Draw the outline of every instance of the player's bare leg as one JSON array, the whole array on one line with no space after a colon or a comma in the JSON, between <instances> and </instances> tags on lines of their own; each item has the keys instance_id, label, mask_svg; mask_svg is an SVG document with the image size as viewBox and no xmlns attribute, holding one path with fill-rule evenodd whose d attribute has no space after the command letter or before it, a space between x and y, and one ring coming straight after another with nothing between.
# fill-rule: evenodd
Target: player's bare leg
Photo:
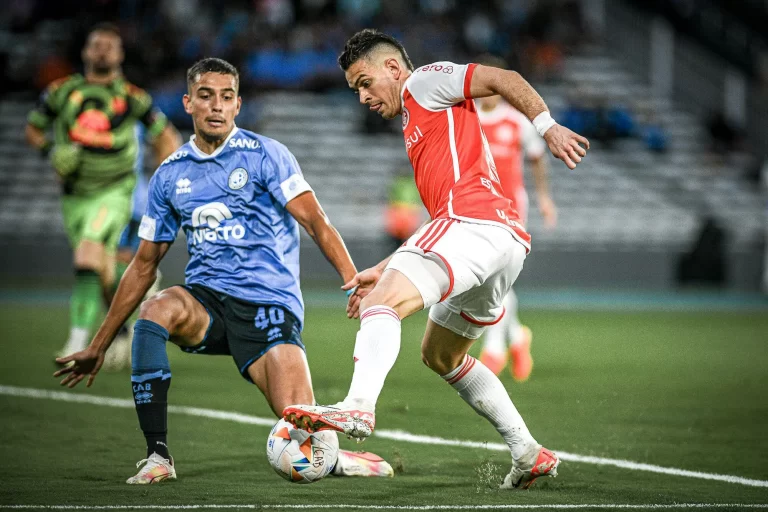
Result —
<instances>
[{"instance_id":1,"label":"player's bare leg","mask_svg":"<svg viewBox=\"0 0 768 512\"><path fill-rule=\"evenodd\" d=\"M387 269L370 294L363 298L360 308L360 329L357 335L354 353L355 366L351 385L347 396L343 402L329 407L303 405L287 407L283 412L285 419L296 426L310 431L321 430L335 430L358 439L363 439L371 435L375 425L375 405L387 375L394 364L399 353L401 332L400 320L422 309L424 305L420 292L406 276L394 269Z\"/></svg>"},{"instance_id":2,"label":"player's bare leg","mask_svg":"<svg viewBox=\"0 0 768 512\"><path fill-rule=\"evenodd\" d=\"M166 351L166 342L170 340L181 346L195 346L202 342L210 323L210 316L201 303L182 287L172 287L141 304L139 319L135 324L132 348L132 389L140 426L147 442L147 457L136 465L143 466L137 474L127 480L127 484L150 484L176 478L176 472L167 444L167 397L171 379L171 373Z\"/></svg>"},{"instance_id":3,"label":"player's bare leg","mask_svg":"<svg viewBox=\"0 0 768 512\"><path fill-rule=\"evenodd\" d=\"M539 476L556 476L559 459L536 442L497 376L481 363L466 353L476 340L456 333L438 324L430 317L422 344L422 358L425 364L454 388L464 400L480 415L489 421L496 429L510 448L513 461L512 470L501 486L505 488L528 488ZM441 304L437 304L430 313L447 321L451 312Z\"/></svg>"},{"instance_id":4,"label":"player's bare leg","mask_svg":"<svg viewBox=\"0 0 768 512\"><path fill-rule=\"evenodd\" d=\"M275 414L280 417L283 409L292 404L302 403L313 404L315 400L312 389L311 376L304 351L298 346L290 344L282 344L270 348L267 352L248 367L247 372L252 381L261 390Z\"/></svg>"},{"instance_id":5,"label":"player's bare leg","mask_svg":"<svg viewBox=\"0 0 768 512\"><path fill-rule=\"evenodd\" d=\"M275 414L280 417L283 410L291 404L315 404L310 372L304 351L298 346L290 344L275 345L247 368L249 377L263 393ZM337 463L332 473L337 476L390 477L395 475L391 465L378 455L367 452L353 452L340 449Z\"/></svg>"}]
</instances>

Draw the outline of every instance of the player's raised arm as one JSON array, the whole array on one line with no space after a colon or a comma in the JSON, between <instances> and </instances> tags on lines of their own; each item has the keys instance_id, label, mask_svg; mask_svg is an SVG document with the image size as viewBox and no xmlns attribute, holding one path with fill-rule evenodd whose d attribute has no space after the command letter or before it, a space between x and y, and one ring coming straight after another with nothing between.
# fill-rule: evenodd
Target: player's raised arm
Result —
<instances>
[{"instance_id":1,"label":"player's raised arm","mask_svg":"<svg viewBox=\"0 0 768 512\"><path fill-rule=\"evenodd\" d=\"M589 141L584 137L556 123L552 118L545 102L530 84L517 72L489 66L477 65L473 72L470 87L470 97L475 98L491 96L496 94L500 95L513 106L531 120L539 133L545 140L552 154L563 161L570 169L574 169L589 148Z\"/></svg>"},{"instance_id":2,"label":"player's raised arm","mask_svg":"<svg viewBox=\"0 0 768 512\"><path fill-rule=\"evenodd\" d=\"M289 212L307 232L339 274L346 284L353 279L356 273L356 269L349 253L339 233L332 224L312 191L307 191L294 198L286 204L286 208Z\"/></svg>"}]
</instances>

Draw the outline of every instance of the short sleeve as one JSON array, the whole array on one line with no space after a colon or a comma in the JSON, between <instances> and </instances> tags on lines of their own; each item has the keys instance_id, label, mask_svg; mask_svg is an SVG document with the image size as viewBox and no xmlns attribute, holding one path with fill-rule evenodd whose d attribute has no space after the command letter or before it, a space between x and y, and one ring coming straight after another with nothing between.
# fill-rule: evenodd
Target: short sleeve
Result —
<instances>
[{"instance_id":1,"label":"short sleeve","mask_svg":"<svg viewBox=\"0 0 768 512\"><path fill-rule=\"evenodd\" d=\"M280 144L265 145L266 154L262 168L262 180L272 196L283 206L304 192L312 191L311 186L304 178L297 160L289 150Z\"/></svg>"},{"instance_id":2,"label":"short sleeve","mask_svg":"<svg viewBox=\"0 0 768 512\"><path fill-rule=\"evenodd\" d=\"M546 144L542 137L538 133L533 125L525 116L521 114L521 120L523 135L523 148L526 158L531 159L537 159L543 156L546 150Z\"/></svg>"},{"instance_id":3,"label":"short sleeve","mask_svg":"<svg viewBox=\"0 0 768 512\"><path fill-rule=\"evenodd\" d=\"M449 62L438 62L418 68L408 80L406 85L411 94L418 104L430 110L440 110L448 108L467 99L471 98L470 91L471 79L477 64L462 65Z\"/></svg>"},{"instance_id":4,"label":"short sleeve","mask_svg":"<svg viewBox=\"0 0 768 512\"><path fill-rule=\"evenodd\" d=\"M180 223L178 215L169 202L169 195L165 189L165 184L161 177L161 173L156 172L150 181L147 208L146 212L142 218L138 233L140 238L153 242L173 242L176 238Z\"/></svg>"}]
</instances>

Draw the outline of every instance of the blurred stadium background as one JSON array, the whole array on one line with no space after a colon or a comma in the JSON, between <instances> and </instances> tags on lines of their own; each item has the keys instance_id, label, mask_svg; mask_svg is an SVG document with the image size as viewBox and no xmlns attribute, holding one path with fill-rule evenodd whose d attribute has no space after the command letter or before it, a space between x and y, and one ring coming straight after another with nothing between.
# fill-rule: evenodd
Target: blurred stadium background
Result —
<instances>
[{"instance_id":1,"label":"blurred stadium background","mask_svg":"<svg viewBox=\"0 0 768 512\"><path fill-rule=\"evenodd\" d=\"M295 154L335 226L340 230L359 268L378 262L392 246L384 227L390 182L408 166L398 120L387 124L359 105L334 62L346 38L359 28L373 26L400 37L416 66L439 60L466 62L485 52L502 56L540 91L557 120L590 138L593 150L574 172L552 158L549 182L560 212L557 229L545 230L531 193L530 229L534 246L519 282L522 320L534 329L536 369L524 392L515 388L515 400L529 423L557 449L766 480L766 354L768 185L768 3L757 0L221 0L11 0L0 6L0 291L4 385L56 388L49 357L64 341L72 263L61 220L59 190L49 163L23 141L26 116L42 89L54 79L81 69L80 53L87 30L97 22L112 21L120 26L126 51L125 76L151 93L156 103L188 138L192 126L181 105L186 67L203 56L218 56L239 67L244 107L236 123L281 141ZM131 409L98 416L99 411L48 402L42 411L2 397L3 460L27 459L24 469L4 468L2 503L103 503L129 495L119 481L129 474L139 438ZM302 283L307 292L309 357L319 401L342 398L351 368L336 372L336 358L348 362L355 326L344 322L336 274L306 236L302 248ZM585 466L543 489L536 499L573 503L631 501L766 500L765 490L702 481L687 486L675 477L614 473ZM493 432L475 430L477 419L467 407L459 419L434 406L457 398L424 372L416 354L422 316L406 332L412 340L390 378L393 391L382 401L394 427L426 434L494 441ZM238 381L228 361L188 357L169 350L174 367L191 376L174 384L173 403L233 409L269 417L269 409ZM396 493L372 482L372 493L350 498L337 481L321 491L274 486L277 478L264 468L265 502L311 499L315 491L330 499L439 503L441 488L425 490L426 476L404 481ZM183 425L173 439L195 486L209 468L226 470L226 459L242 460L243 431L223 430L226 448L215 454L195 428ZM386 440L372 440L370 448L405 462L406 475L443 471L440 456L460 460L459 449L429 448L420 459ZM163 504L249 497L236 480L224 480L213 494L200 495L180 482L164 495ZM461 494L478 456L463 470L457 464L440 482L456 502L505 502L506 497ZM70 470L72 450L125 458L123 468L109 468L100 481L82 468ZM183 281L186 245L179 239L162 264L166 285ZM104 375L91 393L129 398L126 375ZM83 421L83 432L52 427L56 420L77 422L81 416L104 422L109 434ZM38 493L38 475L56 471L71 475L51 480L49 493ZM424 379L422 396L412 390L413 374ZM450 435L434 426L440 422L456 425ZM614 481L606 494L591 483ZM552 427L551 410L564 419Z\"/></svg>"},{"instance_id":2,"label":"blurred stadium background","mask_svg":"<svg viewBox=\"0 0 768 512\"><path fill-rule=\"evenodd\" d=\"M113 20L121 26L126 50L125 75L152 94L158 106L188 134L192 128L179 100L185 89L184 69L201 56L218 56L234 62L241 70L244 107L237 124L282 141L293 151L361 267L384 255L389 245L383 228L388 184L400 168L408 166L397 124L385 124L357 105L334 61L346 37L359 27L374 26L400 36L416 65L441 60L468 61L486 51L502 56L537 86L558 120L591 138L594 150L579 170L571 172L554 160L550 178L561 221L555 230L546 232L533 204L530 224L535 246L520 282L521 288L574 287L667 290L677 289L680 273L722 289L756 292L761 289L766 231L766 195L761 180L768 150L768 45L761 23L768 18L764 1L677 0L673 1L533 0L461 2L457 0L383 1L323 0L121 1L50 2L19 0L5 4L0 39L0 67L3 71L0 138L0 223L4 280L69 279L71 269L58 200L59 191L48 163L23 142L24 119L42 88L53 79L81 69L80 54L86 30L99 20ZM304 284L333 281L333 273L312 243L303 246ZM180 242L163 266L170 279L181 279L185 253Z\"/></svg>"}]
</instances>

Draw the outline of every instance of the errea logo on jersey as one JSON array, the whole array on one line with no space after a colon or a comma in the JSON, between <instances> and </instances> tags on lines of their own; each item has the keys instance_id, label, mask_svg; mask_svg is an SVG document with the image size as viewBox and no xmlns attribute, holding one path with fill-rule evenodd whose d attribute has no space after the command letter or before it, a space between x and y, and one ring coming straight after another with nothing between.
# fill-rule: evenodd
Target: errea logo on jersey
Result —
<instances>
[{"instance_id":1,"label":"errea logo on jersey","mask_svg":"<svg viewBox=\"0 0 768 512\"><path fill-rule=\"evenodd\" d=\"M194 229L192 233L192 240L194 245L201 244L205 241L213 242L217 240L229 240L231 237L235 239L242 239L245 235L245 228L239 224L224 226L221 225L223 221L232 219L233 215L227 206L220 202L213 202L197 207L192 214L192 224Z\"/></svg>"},{"instance_id":2,"label":"errea logo on jersey","mask_svg":"<svg viewBox=\"0 0 768 512\"><path fill-rule=\"evenodd\" d=\"M187 178L180 178L176 183L176 195L183 194L187 194L191 193L191 181Z\"/></svg>"},{"instance_id":3,"label":"errea logo on jersey","mask_svg":"<svg viewBox=\"0 0 768 512\"><path fill-rule=\"evenodd\" d=\"M235 138L229 140L229 147L232 148L247 149L254 150L259 148L261 146L257 140L253 140L242 138L233 139Z\"/></svg>"}]
</instances>

